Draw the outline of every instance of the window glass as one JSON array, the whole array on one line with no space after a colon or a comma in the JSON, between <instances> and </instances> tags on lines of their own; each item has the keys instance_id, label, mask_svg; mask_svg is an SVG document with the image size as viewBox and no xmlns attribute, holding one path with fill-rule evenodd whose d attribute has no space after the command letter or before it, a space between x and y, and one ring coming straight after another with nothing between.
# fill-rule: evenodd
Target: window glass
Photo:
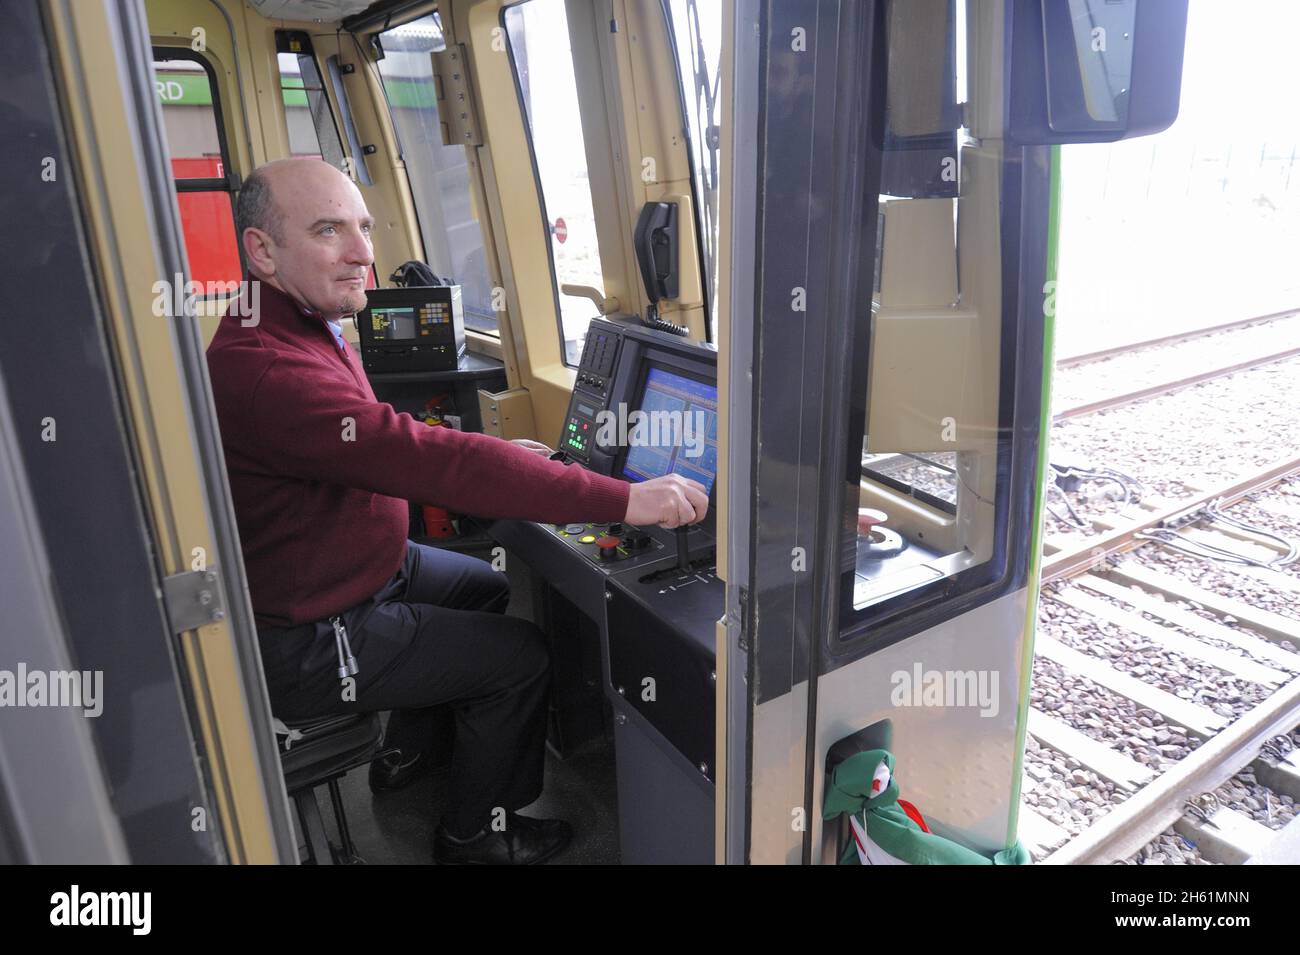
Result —
<instances>
[{"instance_id":1,"label":"window glass","mask_svg":"<svg viewBox=\"0 0 1300 955\"><path fill-rule=\"evenodd\" d=\"M956 98L967 85L958 70L957 49L965 46L962 4L894 4L889 7L888 75L912 78L906 89L890 95L883 137L881 200L878 206L875 296L862 310L867 346L854 353L867 388L865 433L848 437L862 449L855 569L851 585L853 613L841 623L852 628L872 613L884 617L904 607L938 598L948 599L1001 578L1008 561L1012 435L1009 419L1017 360L1015 349L1004 349L1004 337L1014 337L1014 312L1003 305L1000 220L1001 142L971 140Z\"/></svg>"},{"instance_id":2,"label":"window glass","mask_svg":"<svg viewBox=\"0 0 1300 955\"><path fill-rule=\"evenodd\" d=\"M597 314L589 298L563 294L562 287L567 284L589 286L605 292L565 5L564 0L529 0L504 10L504 22L525 114L542 196L556 290L561 314L561 335L566 363L576 367L589 321Z\"/></svg>"},{"instance_id":3,"label":"window glass","mask_svg":"<svg viewBox=\"0 0 1300 955\"><path fill-rule=\"evenodd\" d=\"M240 281L242 269L234 227L233 198L229 185L218 108L209 75L199 61L159 52L154 62L155 88L160 102L172 170L177 186L179 211L192 280L208 287L216 284Z\"/></svg>"},{"instance_id":4,"label":"window glass","mask_svg":"<svg viewBox=\"0 0 1300 955\"><path fill-rule=\"evenodd\" d=\"M385 56L377 63L407 170L427 261L435 273L461 286L466 326L489 334L499 333L483 238L472 196L466 147L442 143L431 54L446 49L439 18L436 13L381 33L380 40Z\"/></svg>"},{"instance_id":5,"label":"window glass","mask_svg":"<svg viewBox=\"0 0 1300 955\"><path fill-rule=\"evenodd\" d=\"M864 475L919 499L932 506L954 514L957 499L956 452L937 452L924 454L904 453L891 453L875 454L868 452L863 455L862 465Z\"/></svg>"},{"instance_id":6,"label":"window glass","mask_svg":"<svg viewBox=\"0 0 1300 955\"><path fill-rule=\"evenodd\" d=\"M722 16L721 0L671 0L669 8L673 38L676 47L692 163L695 205L703 254L712 341L717 341L719 132L720 124L720 67Z\"/></svg>"},{"instance_id":7,"label":"window glass","mask_svg":"<svg viewBox=\"0 0 1300 955\"><path fill-rule=\"evenodd\" d=\"M317 65L309 47L299 52L281 52L277 55L291 156L321 158L337 168L343 169L343 151ZM302 41L295 38L289 42L302 46Z\"/></svg>"},{"instance_id":8,"label":"window glass","mask_svg":"<svg viewBox=\"0 0 1300 955\"><path fill-rule=\"evenodd\" d=\"M171 156L174 177L178 179L197 178L220 178L224 176L223 160L209 76L201 64L189 59L155 59L155 87L162 109L164 128Z\"/></svg>"}]
</instances>

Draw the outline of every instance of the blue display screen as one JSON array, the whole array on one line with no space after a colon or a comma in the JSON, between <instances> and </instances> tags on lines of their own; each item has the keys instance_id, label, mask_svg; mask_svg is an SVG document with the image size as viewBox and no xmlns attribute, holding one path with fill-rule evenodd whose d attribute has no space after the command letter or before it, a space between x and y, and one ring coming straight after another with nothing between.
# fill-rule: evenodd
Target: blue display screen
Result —
<instances>
[{"instance_id":1,"label":"blue display screen","mask_svg":"<svg viewBox=\"0 0 1300 955\"><path fill-rule=\"evenodd\" d=\"M632 481L640 481L675 473L699 482L711 493L717 470L717 389L715 384L703 382L652 366L648 371L640 409L640 422L632 422L628 432L629 449L623 467L624 477Z\"/></svg>"}]
</instances>

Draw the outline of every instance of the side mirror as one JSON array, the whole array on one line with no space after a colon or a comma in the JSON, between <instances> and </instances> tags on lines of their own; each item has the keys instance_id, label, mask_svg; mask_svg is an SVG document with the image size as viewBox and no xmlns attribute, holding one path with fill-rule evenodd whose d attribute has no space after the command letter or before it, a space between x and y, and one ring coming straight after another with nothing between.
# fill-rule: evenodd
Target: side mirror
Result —
<instances>
[{"instance_id":1,"label":"side mirror","mask_svg":"<svg viewBox=\"0 0 1300 955\"><path fill-rule=\"evenodd\" d=\"M1013 0L1010 6L1011 84L1006 139L1017 145L1111 142L1159 132L1173 123L1178 114L1188 0Z\"/></svg>"}]
</instances>

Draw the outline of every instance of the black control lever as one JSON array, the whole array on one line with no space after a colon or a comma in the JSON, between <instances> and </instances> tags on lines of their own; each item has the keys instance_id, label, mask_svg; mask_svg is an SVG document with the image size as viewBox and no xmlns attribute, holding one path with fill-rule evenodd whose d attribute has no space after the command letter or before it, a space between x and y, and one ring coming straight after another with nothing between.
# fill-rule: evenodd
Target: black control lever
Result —
<instances>
[{"instance_id":1,"label":"black control lever","mask_svg":"<svg viewBox=\"0 0 1300 955\"><path fill-rule=\"evenodd\" d=\"M683 572L690 572L691 568L689 556L688 540L689 526L684 525L675 528L677 556L677 568Z\"/></svg>"}]
</instances>

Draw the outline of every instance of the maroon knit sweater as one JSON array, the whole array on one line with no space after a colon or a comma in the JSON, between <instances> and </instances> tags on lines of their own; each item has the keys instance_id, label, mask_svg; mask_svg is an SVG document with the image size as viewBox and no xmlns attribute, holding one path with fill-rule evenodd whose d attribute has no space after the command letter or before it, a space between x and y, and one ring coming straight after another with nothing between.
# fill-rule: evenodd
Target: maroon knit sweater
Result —
<instances>
[{"instance_id":1,"label":"maroon knit sweater","mask_svg":"<svg viewBox=\"0 0 1300 955\"><path fill-rule=\"evenodd\" d=\"M575 467L568 467L494 437L428 426L376 399L353 350L340 348L322 317L297 305L289 296L262 282L259 314L250 319L227 314L206 353L253 606L260 626L285 626L323 619L368 599L397 572L406 551L409 500L485 517L528 519L547 522L623 520L628 505L628 484Z\"/></svg>"}]
</instances>

